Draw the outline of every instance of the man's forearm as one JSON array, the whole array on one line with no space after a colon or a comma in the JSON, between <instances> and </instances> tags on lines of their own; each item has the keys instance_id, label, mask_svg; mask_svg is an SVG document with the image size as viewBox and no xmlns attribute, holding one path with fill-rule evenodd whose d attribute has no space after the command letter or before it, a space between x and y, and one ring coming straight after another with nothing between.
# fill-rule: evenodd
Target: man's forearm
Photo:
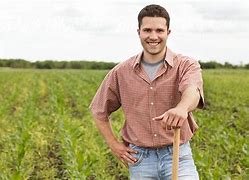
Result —
<instances>
[{"instance_id":1,"label":"man's forearm","mask_svg":"<svg viewBox=\"0 0 249 180\"><path fill-rule=\"evenodd\" d=\"M111 146L118 141L114 134L112 130L111 125L109 121L95 120L96 125L102 135L109 146Z\"/></svg>"},{"instance_id":2,"label":"man's forearm","mask_svg":"<svg viewBox=\"0 0 249 180\"><path fill-rule=\"evenodd\" d=\"M177 105L177 107L185 109L188 112L190 112L194 110L198 105L200 98L200 94L196 86L191 86L186 89L185 90L182 94L181 100Z\"/></svg>"},{"instance_id":3,"label":"man's forearm","mask_svg":"<svg viewBox=\"0 0 249 180\"><path fill-rule=\"evenodd\" d=\"M111 127L111 123L108 121L95 120L96 125L106 141L112 151L112 152L117 158L123 162L125 166L128 166L127 163L134 163L138 160L132 156L131 153L136 153L138 152L132 149L133 148L128 147L122 142L118 141L113 132Z\"/></svg>"}]
</instances>

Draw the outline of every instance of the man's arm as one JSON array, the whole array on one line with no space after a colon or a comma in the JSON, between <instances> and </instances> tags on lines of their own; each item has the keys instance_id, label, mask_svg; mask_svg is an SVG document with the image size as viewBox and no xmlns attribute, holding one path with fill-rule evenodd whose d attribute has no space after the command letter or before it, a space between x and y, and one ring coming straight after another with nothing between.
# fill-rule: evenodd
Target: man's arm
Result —
<instances>
[{"instance_id":1,"label":"man's arm","mask_svg":"<svg viewBox=\"0 0 249 180\"><path fill-rule=\"evenodd\" d=\"M94 97L91 103L90 108L95 121L97 127L115 156L119 159L125 164L129 163L133 163L137 160L131 156L131 153L137 153L134 150L126 146L116 138L112 130L111 124L108 118L108 117L111 113L115 111L121 106L118 82L118 77L117 72L115 68L108 72L110 73L108 73L102 83Z\"/></svg>"},{"instance_id":2,"label":"man's arm","mask_svg":"<svg viewBox=\"0 0 249 180\"><path fill-rule=\"evenodd\" d=\"M200 94L196 86L188 86L190 87L186 88L182 94L180 102L179 102L175 108L170 109L163 114L159 116L154 118L154 120L162 121L161 122L163 128L171 129L172 128L181 127L183 123L187 118L188 117L188 113L194 110L197 106L199 102L200 98Z\"/></svg>"},{"instance_id":3,"label":"man's arm","mask_svg":"<svg viewBox=\"0 0 249 180\"><path fill-rule=\"evenodd\" d=\"M119 159L126 164L129 163L134 163L138 160L131 155L131 153L137 153L136 151L126 146L121 142L119 142L117 138L115 136L112 130L110 121L106 120L97 120L96 118L95 122L97 127L107 143L110 148L115 156L119 157L117 158Z\"/></svg>"},{"instance_id":4,"label":"man's arm","mask_svg":"<svg viewBox=\"0 0 249 180\"><path fill-rule=\"evenodd\" d=\"M181 99L181 100L177 105L176 107L183 109L184 109L188 112L190 112L194 110L198 105L201 97L198 89L196 86L191 86L187 88L186 89L183 93Z\"/></svg>"}]
</instances>

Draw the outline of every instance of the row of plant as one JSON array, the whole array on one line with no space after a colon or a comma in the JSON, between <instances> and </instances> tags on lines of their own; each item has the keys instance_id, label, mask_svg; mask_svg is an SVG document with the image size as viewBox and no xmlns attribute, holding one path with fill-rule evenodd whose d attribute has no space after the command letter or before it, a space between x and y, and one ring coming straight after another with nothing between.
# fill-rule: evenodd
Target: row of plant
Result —
<instances>
[{"instance_id":1,"label":"row of plant","mask_svg":"<svg viewBox=\"0 0 249 180\"><path fill-rule=\"evenodd\" d=\"M107 71L87 70L68 70L64 71L56 70L51 71L45 70L5 70L0 70L0 179L86 179L90 180L115 179L128 179L128 169L114 157L96 128L89 110L89 105L95 93ZM199 129L192 140L193 154L201 179L248 179L249 169L249 121L249 99L247 91L249 87L249 72L245 70L203 70L206 106L205 110L197 110L195 114ZM119 132L124 122L124 118L121 111L117 111L112 116L112 123L115 134L120 137Z\"/></svg>"}]
</instances>

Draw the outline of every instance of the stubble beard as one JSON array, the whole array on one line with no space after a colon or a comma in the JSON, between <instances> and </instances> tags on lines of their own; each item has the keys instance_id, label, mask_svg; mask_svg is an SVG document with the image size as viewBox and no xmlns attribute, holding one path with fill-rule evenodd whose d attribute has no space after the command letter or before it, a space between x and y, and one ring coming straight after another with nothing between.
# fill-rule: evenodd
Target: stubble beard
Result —
<instances>
[{"instance_id":1,"label":"stubble beard","mask_svg":"<svg viewBox=\"0 0 249 180\"><path fill-rule=\"evenodd\" d=\"M149 48L151 47L145 48L144 49L148 54L153 55L157 55L163 52L166 48L166 46L162 47L164 48L155 49Z\"/></svg>"},{"instance_id":2,"label":"stubble beard","mask_svg":"<svg viewBox=\"0 0 249 180\"><path fill-rule=\"evenodd\" d=\"M161 53L165 50L166 50L166 42L161 41L161 42L157 45L161 47L155 47L157 48L150 47L150 45L145 41L141 41L141 43L143 47L144 51L146 51L146 53L147 53L154 56L155 55L157 55Z\"/></svg>"}]
</instances>

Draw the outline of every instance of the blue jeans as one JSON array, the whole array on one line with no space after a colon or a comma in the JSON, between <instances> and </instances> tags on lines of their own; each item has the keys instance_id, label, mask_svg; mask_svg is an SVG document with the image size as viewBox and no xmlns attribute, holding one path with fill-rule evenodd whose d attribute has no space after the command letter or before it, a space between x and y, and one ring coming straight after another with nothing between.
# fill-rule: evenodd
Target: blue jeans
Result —
<instances>
[{"instance_id":1,"label":"blue jeans","mask_svg":"<svg viewBox=\"0 0 249 180\"><path fill-rule=\"evenodd\" d=\"M136 154L131 154L139 160L134 164L129 164L130 179L133 180L171 180L172 172L172 164L173 146L167 146L160 148L154 148L156 149L139 147L132 144L129 144L130 147L139 152ZM198 180L199 178L192 156L191 148L189 142L180 145L179 152L179 163L178 180Z\"/></svg>"}]
</instances>

